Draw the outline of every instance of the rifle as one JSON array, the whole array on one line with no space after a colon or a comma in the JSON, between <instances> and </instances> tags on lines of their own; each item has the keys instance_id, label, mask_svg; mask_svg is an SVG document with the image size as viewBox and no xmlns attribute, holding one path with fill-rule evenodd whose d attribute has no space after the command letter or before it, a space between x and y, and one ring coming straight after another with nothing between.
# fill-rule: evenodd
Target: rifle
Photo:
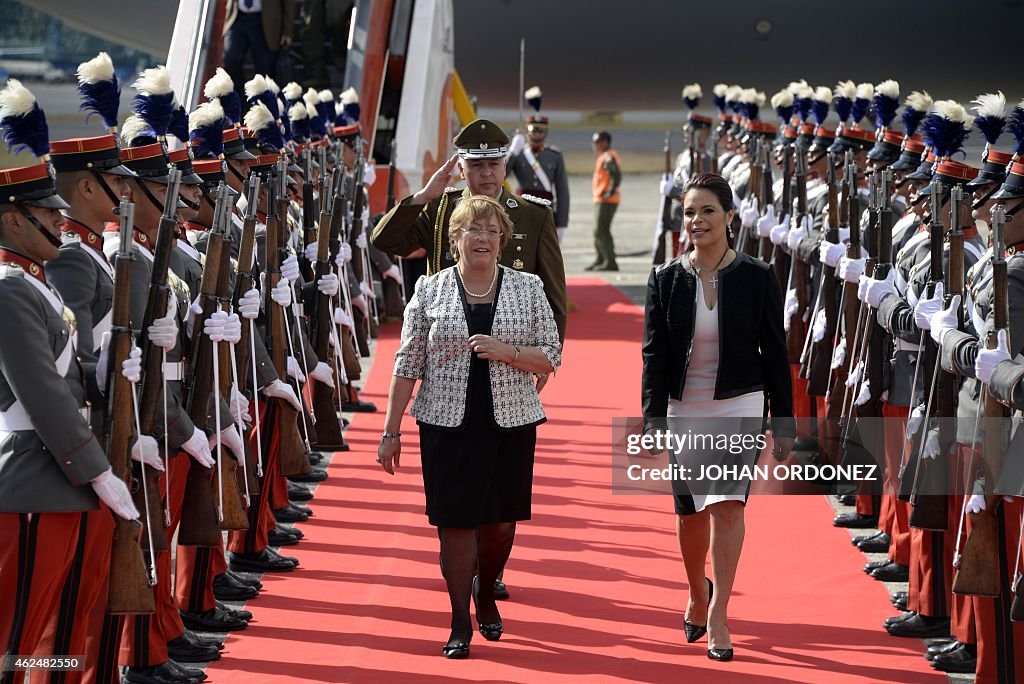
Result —
<instances>
[{"instance_id":1,"label":"rifle","mask_svg":"<svg viewBox=\"0 0 1024 684\"><path fill-rule=\"evenodd\" d=\"M748 195L757 201L757 208L760 212L765 207L763 195L763 177L764 169L761 163L761 138L754 136L750 148L750 174L748 182ZM756 237L751 238L751 232L756 229L756 220L754 225L748 228L741 226L740 233L736 248L740 252L756 257L757 244Z\"/></svg>"},{"instance_id":2,"label":"rifle","mask_svg":"<svg viewBox=\"0 0 1024 684\"><path fill-rule=\"evenodd\" d=\"M140 434L157 435L158 411L160 416L166 415L165 387L163 366L166 356L163 350L148 343L148 329L156 318L165 315L171 294L168 284L169 265L177 223L176 209L181 172L169 165L167 190L162 214L158 228L147 301L141 329L142 364L144 373L140 404L139 425ZM170 523L169 514L166 509L161 510L160 496L147 498L142 495L146 491L159 492L159 472L140 463L141 478L146 478L142 488L136 491L135 499L137 509L148 508L149 513L143 517L144 523L155 527L151 532L148 528L142 536L144 549L151 548L155 551L165 551L170 548L165 532ZM158 529L154 521L163 521Z\"/></svg>"},{"instance_id":3,"label":"rifle","mask_svg":"<svg viewBox=\"0 0 1024 684\"><path fill-rule=\"evenodd\" d=\"M253 391L254 427L257 445L255 457L251 450L249 440L243 440L247 450L247 471L250 493L258 490L258 478L263 476L261 429L259 416L255 362L255 340L253 336L254 321L249 320L243 324L240 339L235 348L235 361L238 369L238 390L244 391L248 384L248 375L251 363L253 374ZM255 247L255 229L257 221L257 209L261 180L259 174L251 174L247 182L246 198L247 202L237 257L238 261L234 292L232 302L236 310L242 297L255 286L253 274Z\"/></svg>"},{"instance_id":4,"label":"rifle","mask_svg":"<svg viewBox=\"0 0 1024 684\"><path fill-rule=\"evenodd\" d=\"M107 410L104 421L104 442L113 473L127 483L131 482L131 439L134 386L117 370L128 357L134 342L130 319L130 284L133 255L131 250L134 204L122 197L118 211L120 222L120 244L115 260L115 275L107 383ZM150 548L150 571L148 574L139 540L142 524L115 516L106 609L109 614L130 614L151 613L155 611L155 600L152 588L156 584L154 551ZM143 514L151 514L149 507L141 507ZM154 491L153 496L159 499L159 491Z\"/></svg>"},{"instance_id":5,"label":"rifle","mask_svg":"<svg viewBox=\"0 0 1024 684\"><path fill-rule=\"evenodd\" d=\"M811 325L808 334L811 341L807 353L807 366L808 394L816 396L827 395L829 385L831 356L829 351L832 347L838 325L838 316L836 298L835 268L823 263L818 288L818 306L810 321ZM840 219L839 192L834 155L829 152L827 170L828 228L825 232L825 240L834 244L839 244L839 227ZM825 318L825 333L820 342L813 342L813 324L822 311Z\"/></svg>"},{"instance_id":6,"label":"rifle","mask_svg":"<svg viewBox=\"0 0 1024 684\"><path fill-rule=\"evenodd\" d=\"M330 229L330 250L332 262L336 263L335 259L339 253L342 240L347 242L347 230L344 223L348 220L348 199L345 193L346 180L343 167L338 168L339 181L336 186L336 194L334 202L334 213ZM342 325L339 336L342 347L342 358L346 376L353 380L359 379L361 374L360 355L357 349L359 335L357 331L362 332L358 324L353 331ZM355 322L356 309L353 305L348 280L348 265L337 268L341 289L341 298L347 314Z\"/></svg>"},{"instance_id":7,"label":"rifle","mask_svg":"<svg viewBox=\"0 0 1024 684\"><path fill-rule=\"evenodd\" d=\"M790 258L790 271L789 284L796 290L797 300L797 309L791 320L787 341L788 358L791 364L800 364L806 333L804 315L807 305L807 294L808 270L807 263L800 258L797 250L793 249ZM797 187L796 210L792 212L791 230L799 229L807 214L806 162L803 150L797 149L795 177Z\"/></svg>"},{"instance_id":8,"label":"rifle","mask_svg":"<svg viewBox=\"0 0 1024 684\"><path fill-rule=\"evenodd\" d=\"M987 596L999 596L1002 573L1000 559L1000 538L997 511L1001 497L994 495L992 485L986 484L986 509L978 513L970 513L971 530L966 540L963 553L953 562L957 569L952 590L957 593ZM986 348L993 349L997 346L998 331L1008 329L1008 282L1004 232L1006 218L1004 206L1000 203L991 211L993 309L994 325L986 337ZM1009 410L993 397L986 386L983 405L984 419L983 446L986 483L994 483L1001 472L1006 447L1003 431L1008 421Z\"/></svg>"},{"instance_id":9,"label":"rifle","mask_svg":"<svg viewBox=\"0 0 1024 684\"><path fill-rule=\"evenodd\" d=\"M341 424L334 405L334 391L327 385L313 380L311 394L313 409L317 422L318 446L329 451L338 451L344 448ZM331 333L334 325L332 298L317 289L315 303L310 314L310 327L314 349L316 356L324 361L333 355L330 347ZM323 199L319 221L320 227L317 244L317 260L315 266L316 283L331 272L330 249L331 226L333 221L335 187L325 188L320 192ZM335 172L330 181L332 186L340 182L341 172Z\"/></svg>"},{"instance_id":10,"label":"rifle","mask_svg":"<svg viewBox=\"0 0 1024 684\"><path fill-rule=\"evenodd\" d=\"M859 312L857 293L857 285L844 281L840 298L839 312L842 316L843 327L842 339L846 349L843 360L838 367L831 386L826 397L827 409L827 416L842 427L845 415L845 384L853 367L852 363L855 349L853 335L857 327ZM850 233L846 258L859 259L861 254L860 223L860 204L857 187L857 177L858 171L852 151L847 151L844 163L844 200L845 216L840 212L840 226L846 218ZM835 333L839 336L838 326Z\"/></svg>"},{"instance_id":11,"label":"rifle","mask_svg":"<svg viewBox=\"0 0 1024 684\"><path fill-rule=\"evenodd\" d=\"M921 529L943 531L948 529L949 479L947 452L956 436L948 434L953 430L952 419L955 414L955 376L941 372L938 346L928 337L924 351L926 367L932 369L932 377L913 485L910 498L913 508L909 517L909 526ZM943 269L943 236L941 191L933 185L931 200L931 279L936 283L944 280L947 303L951 290L954 286L961 294L963 290L963 236L960 227L959 207L950 196L950 262L948 268ZM940 455L934 459L926 459L922 457L928 431L928 419L939 415L939 435ZM954 233L959 233L959 266L955 266L954 242ZM954 285L958 278L960 283L959 288Z\"/></svg>"},{"instance_id":12,"label":"rifle","mask_svg":"<svg viewBox=\"0 0 1024 684\"><path fill-rule=\"evenodd\" d=\"M717 174L719 173L719 157L718 153L719 145L719 136L716 130L716 132L712 134L712 142L711 165L711 172Z\"/></svg>"},{"instance_id":13,"label":"rifle","mask_svg":"<svg viewBox=\"0 0 1024 684\"><path fill-rule=\"evenodd\" d=\"M308 144L303 149L302 155L303 165L303 180L302 191L303 201L302 208L303 242L304 246L314 243L317 238L317 230L315 222L315 204L312 177L311 150ZM304 279L308 281L312 279L312 265L302 258L303 274ZM325 167L321 165L320 172L322 177L325 172Z\"/></svg>"},{"instance_id":14,"label":"rifle","mask_svg":"<svg viewBox=\"0 0 1024 684\"><path fill-rule=\"evenodd\" d=\"M371 294L366 295L368 315L367 320L367 327L370 338L376 339L379 335L379 323L375 297L372 293L373 286L368 252L369 246L362 248L355 246L353 250L353 258L352 262L358 282L362 285L367 285ZM365 167L365 161L362 150L361 144L354 171L352 232L356 236L364 234L365 230L363 215L366 205L366 194L363 182ZM368 346L364 349L363 344L364 340L360 340L360 354L365 357L369 356Z\"/></svg>"},{"instance_id":15,"label":"rifle","mask_svg":"<svg viewBox=\"0 0 1024 684\"><path fill-rule=\"evenodd\" d=\"M787 256L783 250L776 248L769 238L765 237L761 239L759 255L762 260L773 265L776 277L781 289L787 285L789 265L786 261ZM792 190L791 186L793 157L793 145L787 145L784 149L782 197L779 215L780 222L791 209L792 201Z\"/></svg>"},{"instance_id":16,"label":"rifle","mask_svg":"<svg viewBox=\"0 0 1024 684\"><path fill-rule=\"evenodd\" d=\"M653 265L657 266L666 262L667 250L665 242L665 234L670 232L672 201L671 197L663 197L661 202L659 227L655 239L655 245L653 257ZM665 139L663 148L665 164L664 179L671 182L673 175L670 142L670 131L666 131Z\"/></svg>"},{"instance_id":17,"label":"rifle","mask_svg":"<svg viewBox=\"0 0 1024 684\"><path fill-rule=\"evenodd\" d=\"M311 468L298 427L298 413L286 400L274 399L268 411L271 419L276 421L279 439L280 469L283 477L310 473ZM266 286L268 293L277 285L281 277L280 269L282 258L282 234L280 208L287 206L286 185L286 168L282 159L277 166L277 177L268 185L269 193L266 238ZM265 300L265 314L267 329L268 351L278 376L283 379L287 379L287 345L284 309L267 296Z\"/></svg>"}]
</instances>

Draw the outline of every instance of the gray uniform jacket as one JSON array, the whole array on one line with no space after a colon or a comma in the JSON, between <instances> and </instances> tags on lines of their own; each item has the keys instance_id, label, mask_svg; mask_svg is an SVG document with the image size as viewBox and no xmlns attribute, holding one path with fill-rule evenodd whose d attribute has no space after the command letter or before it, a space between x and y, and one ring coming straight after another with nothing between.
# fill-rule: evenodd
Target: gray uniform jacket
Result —
<instances>
[{"instance_id":1,"label":"gray uniform jacket","mask_svg":"<svg viewBox=\"0 0 1024 684\"><path fill-rule=\"evenodd\" d=\"M567 227L570 202L568 182L564 159L560 151L551 147L544 147L539 153L535 153L535 159L549 180L550 190L544 187L537 173L527 158L525 151L510 157L508 163L508 169L515 177L523 193L552 201L552 207L556 227Z\"/></svg>"},{"instance_id":2,"label":"gray uniform jacket","mask_svg":"<svg viewBox=\"0 0 1024 684\"><path fill-rule=\"evenodd\" d=\"M86 404L86 380L72 344L71 317L56 294L43 281L16 265L0 264L0 387L0 408L3 424L0 428L0 512L74 512L97 508L97 498L88 483L109 467L104 451L96 440L82 411Z\"/></svg>"}]
</instances>

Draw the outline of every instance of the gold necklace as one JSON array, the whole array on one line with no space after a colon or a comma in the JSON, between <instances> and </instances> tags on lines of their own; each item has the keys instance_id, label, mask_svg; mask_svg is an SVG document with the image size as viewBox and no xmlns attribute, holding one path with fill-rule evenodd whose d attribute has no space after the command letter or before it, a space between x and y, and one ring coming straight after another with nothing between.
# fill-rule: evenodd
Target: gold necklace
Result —
<instances>
[{"instance_id":1,"label":"gold necklace","mask_svg":"<svg viewBox=\"0 0 1024 684\"><path fill-rule=\"evenodd\" d=\"M468 296L476 298L485 298L490 295L496 283L498 271L496 262L495 264L491 284L485 292L481 294L477 294L469 291L467 287L460 269L456 268L457 273L465 291Z\"/></svg>"}]
</instances>

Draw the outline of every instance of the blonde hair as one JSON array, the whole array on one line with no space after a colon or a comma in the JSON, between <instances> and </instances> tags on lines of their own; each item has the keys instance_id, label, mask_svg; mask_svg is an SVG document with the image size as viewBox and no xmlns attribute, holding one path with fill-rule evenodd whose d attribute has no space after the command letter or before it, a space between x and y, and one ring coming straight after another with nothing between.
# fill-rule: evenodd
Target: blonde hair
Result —
<instances>
[{"instance_id":1,"label":"blonde hair","mask_svg":"<svg viewBox=\"0 0 1024 684\"><path fill-rule=\"evenodd\" d=\"M511 239L513 225L503 206L492 198L484 195L474 195L459 202L452 214L449 221L449 243L453 259L458 263L459 257L456 244L463 232L475 221L482 220L488 221L492 218L496 218L501 228L501 235L498 257Z\"/></svg>"}]
</instances>

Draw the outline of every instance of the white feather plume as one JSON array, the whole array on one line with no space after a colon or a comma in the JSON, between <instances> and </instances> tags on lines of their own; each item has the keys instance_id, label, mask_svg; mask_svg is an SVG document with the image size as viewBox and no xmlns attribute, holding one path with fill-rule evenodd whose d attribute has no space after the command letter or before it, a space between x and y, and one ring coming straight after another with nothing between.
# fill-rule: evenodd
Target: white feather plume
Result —
<instances>
[{"instance_id":1,"label":"white feather plume","mask_svg":"<svg viewBox=\"0 0 1024 684\"><path fill-rule=\"evenodd\" d=\"M297 83L293 81L286 84L282 91L286 99L290 101L300 99L302 95L302 87Z\"/></svg>"},{"instance_id":2,"label":"white feather plume","mask_svg":"<svg viewBox=\"0 0 1024 684\"><path fill-rule=\"evenodd\" d=\"M733 102L740 101L742 94L744 89L738 85L732 85L727 88L725 96L726 101Z\"/></svg>"},{"instance_id":3,"label":"white feather plume","mask_svg":"<svg viewBox=\"0 0 1024 684\"><path fill-rule=\"evenodd\" d=\"M308 118L306 106L304 103L299 102L292 105L288 111L289 120L294 121Z\"/></svg>"},{"instance_id":4,"label":"white feather plume","mask_svg":"<svg viewBox=\"0 0 1024 684\"><path fill-rule=\"evenodd\" d=\"M122 141L125 146L130 146L132 141L137 137L144 136L155 137L155 134L149 124L137 114L132 114L126 118L120 129L120 133Z\"/></svg>"},{"instance_id":5,"label":"white feather plume","mask_svg":"<svg viewBox=\"0 0 1024 684\"><path fill-rule=\"evenodd\" d=\"M318 94L319 102L323 103L330 102L334 101L334 96L333 92L329 89L322 89Z\"/></svg>"},{"instance_id":6,"label":"white feather plume","mask_svg":"<svg viewBox=\"0 0 1024 684\"><path fill-rule=\"evenodd\" d=\"M306 105L315 107L319 102L319 95L317 91L311 87L303 94L302 99Z\"/></svg>"},{"instance_id":7,"label":"white feather plume","mask_svg":"<svg viewBox=\"0 0 1024 684\"><path fill-rule=\"evenodd\" d=\"M261 94L269 89L267 82L264 76L256 74L253 78L245 83L244 88L245 95L247 99L251 99Z\"/></svg>"},{"instance_id":8,"label":"white feather plume","mask_svg":"<svg viewBox=\"0 0 1024 684\"><path fill-rule=\"evenodd\" d=\"M205 85L204 90L204 95L209 99L221 97L234 90L234 85L232 79L222 67L218 67L214 76L209 79Z\"/></svg>"},{"instance_id":9,"label":"white feather plume","mask_svg":"<svg viewBox=\"0 0 1024 684\"><path fill-rule=\"evenodd\" d=\"M836 97L844 97L853 100L857 95L857 86L853 81L849 80L845 81L840 81L835 87L833 92Z\"/></svg>"},{"instance_id":10,"label":"white feather plume","mask_svg":"<svg viewBox=\"0 0 1024 684\"><path fill-rule=\"evenodd\" d=\"M755 91L753 102L757 104L759 107L764 105L767 100L767 94L763 91Z\"/></svg>"},{"instance_id":11,"label":"white feather plume","mask_svg":"<svg viewBox=\"0 0 1024 684\"><path fill-rule=\"evenodd\" d=\"M349 88L340 94L340 101L342 105L358 103L359 99L358 95L354 87Z\"/></svg>"},{"instance_id":12,"label":"white feather plume","mask_svg":"<svg viewBox=\"0 0 1024 684\"><path fill-rule=\"evenodd\" d=\"M757 91L753 88L743 88L740 92L738 97L738 101L745 104L754 102L756 98Z\"/></svg>"},{"instance_id":13,"label":"white feather plume","mask_svg":"<svg viewBox=\"0 0 1024 684\"><path fill-rule=\"evenodd\" d=\"M874 92L874 88L873 84L866 82L857 84L856 89L856 98L866 99L869 100L873 98Z\"/></svg>"},{"instance_id":14,"label":"white feather plume","mask_svg":"<svg viewBox=\"0 0 1024 684\"><path fill-rule=\"evenodd\" d=\"M724 97L727 91L729 86L723 83L719 83L713 86L713 94L717 97Z\"/></svg>"},{"instance_id":15,"label":"white feather plume","mask_svg":"<svg viewBox=\"0 0 1024 684\"><path fill-rule=\"evenodd\" d=\"M318 113L316 109L315 105L311 104L308 101L304 103L307 113L307 117L311 119L318 116Z\"/></svg>"},{"instance_id":16,"label":"white feather plume","mask_svg":"<svg viewBox=\"0 0 1024 684\"><path fill-rule=\"evenodd\" d=\"M888 79L880 83L874 87L874 91L893 99L898 99L899 97L900 87L898 82L892 79Z\"/></svg>"},{"instance_id":17,"label":"white feather plume","mask_svg":"<svg viewBox=\"0 0 1024 684\"><path fill-rule=\"evenodd\" d=\"M35 96L16 79L11 78L4 89L0 93L0 118L23 116L32 110L36 100Z\"/></svg>"},{"instance_id":18,"label":"white feather plume","mask_svg":"<svg viewBox=\"0 0 1024 684\"><path fill-rule=\"evenodd\" d=\"M973 109L977 116L991 116L1005 118L1006 97L1000 90L995 93L991 93L981 95L971 103L976 105Z\"/></svg>"},{"instance_id":19,"label":"white feather plume","mask_svg":"<svg viewBox=\"0 0 1024 684\"><path fill-rule=\"evenodd\" d=\"M275 96L279 94L281 89L275 81L268 75L264 77L268 87Z\"/></svg>"},{"instance_id":20,"label":"white feather plume","mask_svg":"<svg viewBox=\"0 0 1024 684\"><path fill-rule=\"evenodd\" d=\"M684 86L682 90L682 97L689 99L699 99L703 97L701 85L695 83Z\"/></svg>"},{"instance_id":21,"label":"white feather plume","mask_svg":"<svg viewBox=\"0 0 1024 684\"><path fill-rule=\"evenodd\" d=\"M820 86L814 89L814 100L821 102L826 102L830 103L832 99L832 90L826 86Z\"/></svg>"},{"instance_id":22,"label":"white feather plume","mask_svg":"<svg viewBox=\"0 0 1024 684\"><path fill-rule=\"evenodd\" d=\"M794 93L797 98L804 99L813 99L815 94L815 90L805 82L801 85L798 85Z\"/></svg>"},{"instance_id":23,"label":"white feather plume","mask_svg":"<svg viewBox=\"0 0 1024 684\"><path fill-rule=\"evenodd\" d=\"M930 95L925 91L912 91L907 97L904 103L909 108L922 112L926 112L931 108L933 101Z\"/></svg>"},{"instance_id":24,"label":"white feather plume","mask_svg":"<svg viewBox=\"0 0 1024 684\"><path fill-rule=\"evenodd\" d=\"M797 97L800 97L799 93L809 86L805 79L801 79L798 81L794 81L789 84L786 89L792 93Z\"/></svg>"},{"instance_id":25,"label":"white feather plume","mask_svg":"<svg viewBox=\"0 0 1024 684\"><path fill-rule=\"evenodd\" d=\"M773 95L771 99L771 104L773 108L786 107L793 107L794 99L793 93L787 89L783 89Z\"/></svg>"},{"instance_id":26,"label":"white feather plume","mask_svg":"<svg viewBox=\"0 0 1024 684\"><path fill-rule=\"evenodd\" d=\"M108 53L104 52L100 52L96 57L79 65L77 71L77 76L79 83L88 84L94 84L99 82L112 80L114 76L114 67L111 59Z\"/></svg>"},{"instance_id":27,"label":"white feather plume","mask_svg":"<svg viewBox=\"0 0 1024 684\"><path fill-rule=\"evenodd\" d=\"M169 72L165 65L161 65L153 68L144 70L139 78L131 85L134 89L147 95L165 95L172 92Z\"/></svg>"},{"instance_id":28,"label":"white feather plume","mask_svg":"<svg viewBox=\"0 0 1024 684\"><path fill-rule=\"evenodd\" d=\"M334 109L336 117L341 115L343 111L344 107L343 103L340 101L336 101Z\"/></svg>"},{"instance_id":29,"label":"white feather plume","mask_svg":"<svg viewBox=\"0 0 1024 684\"><path fill-rule=\"evenodd\" d=\"M276 124L272 114L263 102L258 102L250 108L244 117L243 121L245 126L254 131L262 130Z\"/></svg>"},{"instance_id":30,"label":"white feather plume","mask_svg":"<svg viewBox=\"0 0 1024 684\"><path fill-rule=\"evenodd\" d=\"M524 95L524 99L533 99L542 97L542 93L541 89L537 86L533 86L525 91Z\"/></svg>"},{"instance_id":31,"label":"white feather plume","mask_svg":"<svg viewBox=\"0 0 1024 684\"><path fill-rule=\"evenodd\" d=\"M190 130L215 123L215 122L224 118L224 112L219 100L215 99L199 104L194 111L190 113L188 120Z\"/></svg>"},{"instance_id":32,"label":"white feather plume","mask_svg":"<svg viewBox=\"0 0 1024 684\"><path fill-rule=\"evenodd\" d=\"M954 100L940 100L933 103L933 111L937 114L951 121L963 123L965 127L972 127L975 117L969 114L965 108L958 102Z\"/></svg>"}]
</instances>

